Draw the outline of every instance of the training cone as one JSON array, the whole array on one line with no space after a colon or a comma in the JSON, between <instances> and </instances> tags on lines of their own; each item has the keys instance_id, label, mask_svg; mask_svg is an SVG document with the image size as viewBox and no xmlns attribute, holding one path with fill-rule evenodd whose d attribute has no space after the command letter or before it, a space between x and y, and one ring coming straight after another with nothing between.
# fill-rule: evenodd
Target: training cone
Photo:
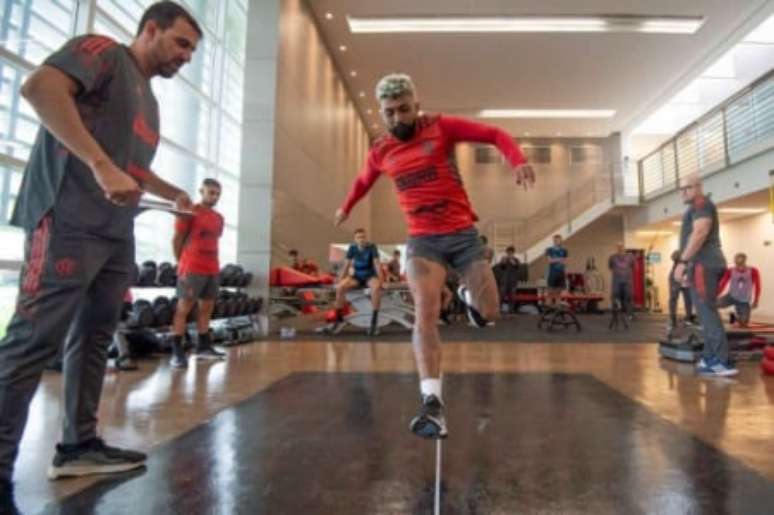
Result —
<instances>
[{"instance_id":1,"label":"training cone","mask_svg":"<svg viewBox=\"0 0 774 515\"><path fill-rule=\"evenodd\" d=\"M764 357L765 359L774 361L774 346L769 346L764 349Z\"/></svg>"},{"instance_id":2,"label":"training cone","mask_svg":"<svg viewBox=\"0 0 774 515\"><path fill-rule=\"evenodd\" d=\"M761 368L764 374L774 376L774 360L770 359L763 359L761 363Z\"/></svg>"}]
</instances>

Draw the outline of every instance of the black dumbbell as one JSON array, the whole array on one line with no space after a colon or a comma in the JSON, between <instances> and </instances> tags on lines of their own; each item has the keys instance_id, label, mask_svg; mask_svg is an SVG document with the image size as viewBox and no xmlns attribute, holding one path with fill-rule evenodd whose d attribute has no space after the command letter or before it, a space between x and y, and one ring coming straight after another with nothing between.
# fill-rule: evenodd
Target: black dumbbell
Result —
<instances>
[{"instance_id":1,"label":"black dumbbell","mask_svg":"<svg viewBox=\"0 0 774 515\"><path fill-rule=\"evenodd\" d=\"M221 269L220 276L220 284L223 286L234 286L233 282L236 278L237 269L235 265L231 264L227 264Z\"/></svg>"},{"instance_id":2,"label":"black dumbbell","mask_svg":"<svg viewBox=\"0 0 774 515\"><path fill-rule=\"evenodd\" d=\"M236 286L236 287L240 286L243 280L243 277L245 273L243 267L240 265L234 265L234 272L232 282L232 286Z\"/></svg>"},{"instance_id":3,"label":"black dumbbell","mask_svg":"<svg viewBox=\"0 0 774 515\"><path fill-rule=\"evenodd\" d=\"M246 272L242 274L242 275L239 286L242 287L248 287L251 283L253 279L253 274L250 272Z\"/></svg>"},{"instance_id":4,"label":"black dumbbell","mask_svg":"<svg viewBox=\"0 0 774 515\"><path fill-rule=\"evenodd\" d=\"M161 296L156 298L153 302L154 321L156 327L166 326L171 324L174 316L174 312L171 306L171 302L167 297Z\"/></svg>"},{"instance_id":5,"label":"black dumbbell","mask_svg":"<svg viewBox=\"0 0 774 515\"><path fill-rule=\"evenodd\" d=\"M213 309L211 317L213 320L221 318L223 315L223 303L222 299L218 298L217 298L213 307Z\"/></svg>"},{"instance_id":6,"label":"black dumbbell","mask_svg":"<svg viewBox=\"0 0 774 515\"><path fill-rule=\"evenodd\" d=\"M138 286L153 286L156 284L157 272L157 267L155 261L145 261L140 268L139 273Z\"/></svg>"},{"instance_id":7,"label":"black dumbbell","mask_svg":"<svg viewBox=\"0 0 774 515\"><path fill-rule=\"evenodd\" d=\"M259 297L256 297L255 300L254 314L260 313L262 309L263 302L263 298Z\"/></svg>"},{"instance_id":8,"label":"black dumbbell","mask_svg":"<svg viewBox=\"0 0 774 515\"><path fill-rule=\"evenodd\" d=\"M150 302L140 299L142 300L136 300L133 304L131 313L128 319L128 326L139 328L151 327L154 323L154 313L152 304Z\"/></svg>"},{"instance_id":9,"label":"black dumbbell","mask_svg":"<svg viewBox=\"0 0 774 515\"><path fill-rule=\"evenodd\" d=\"M128 322L130 316L132 311L133 307L131 302L124 302L122 308L121 313L120 320L124 322Z\"/></svg>"},{"instance_id":10,"label":"black dumbbell","mask_svg":"<svg viewBox=\"0 0 774 515\"><path fill-rule=\"evenodd\" d=\"M158 283L162 286L172 287L176 286L177 282L177 274L175 266L168 262L164 262L159 265L158 270Z\"/></svg>"}]
</instances>

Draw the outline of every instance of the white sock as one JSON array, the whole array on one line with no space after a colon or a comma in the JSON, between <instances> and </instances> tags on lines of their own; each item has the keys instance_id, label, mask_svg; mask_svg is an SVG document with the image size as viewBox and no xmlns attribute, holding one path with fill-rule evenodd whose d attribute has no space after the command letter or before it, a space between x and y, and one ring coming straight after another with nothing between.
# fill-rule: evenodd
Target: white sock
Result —
<instances>
[{"instance_id":1,"label":"white sock","mask_svg":"<svg viewBox=\"0 0 774 515\"><path fill-rule=\"evenodd\" d=\"M420 391L423 396L431 395L435 395L440 401L441 397L441 382L440 378L428 378L420 380Z\"/></svg>"}]
</instances>

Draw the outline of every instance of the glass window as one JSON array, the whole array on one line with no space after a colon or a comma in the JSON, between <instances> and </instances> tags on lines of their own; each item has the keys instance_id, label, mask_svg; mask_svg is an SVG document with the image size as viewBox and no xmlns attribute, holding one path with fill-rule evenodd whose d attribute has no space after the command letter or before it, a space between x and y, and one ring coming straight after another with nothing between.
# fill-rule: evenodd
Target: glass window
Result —
<instances>
[{"instance_id":1,"label":"glass window","mask_svg":"<svg viewBox=\"0 0 774 515\"><path fill-rule=\"evenodd\" d=\"M27 0L23 2L4 0L3 9L7 11L0 16L0 45L10 52L34 64L40 64L51 52L60 47L69 39L71 29L73 25L73 14L75 10L75 0Z\"/></svg>"},{"instance_id":2,"label":"glass window","mask_svg":"<svg viewBox=\"0 0 774 515\"><path fill-rule=\"evenodd\" d=\"M643 194L646 196L657 191L663 187L664 183L663 179L662 160L660 152L657 152L642 160L643 186Z\"/></svg>"},{"instance_id":3,"label":"glass window","mask_svg":"<svg viewBox=\"0 0 774 515\"><path fill-rule=\"evenodd\" d=\"M723 113L719 112L699 123L698 131L699 166L703 173L707 173L716 170L725 163L725 149L723 119Z\"/></svg>"},{"instance_id":4,"label":"glass window","mask_svg":"<svg viewBox=\"0 0 774 515\"><path fill-rule=\"evenodd\" d=\"M238 180L241 157L241 126L244 78L244 57L247 26L247 3L243 0L182 0L205 30L205 37L188 65L173 80L155 79L152 84L160 105L162 140L152 167L158 174L195 196L202 179L210 175L224 183L224 199L219 207L225 215L227 227L221 246L224 258L233 261L236 256L236 239L238 219ZM30 70L75 35L76 17L95 20L92 32L108 35L125 44L131 43L142 13L154 0L98 0L94 3L71 0L3 0L3 9L0 15L0 47L31 63L28 68L0 58L0 155L13 158L12 162L26 162L38 130L38 120L31 106L20 98L19 89ZM165 213L149 211L139 216L136 225L138 259L171 260L172 217ZM0 226L4 259L18 260L22 258L22 232L6 224L16 198L22 175L22 168L0 167Z\"/></svg>"}]
</instances>

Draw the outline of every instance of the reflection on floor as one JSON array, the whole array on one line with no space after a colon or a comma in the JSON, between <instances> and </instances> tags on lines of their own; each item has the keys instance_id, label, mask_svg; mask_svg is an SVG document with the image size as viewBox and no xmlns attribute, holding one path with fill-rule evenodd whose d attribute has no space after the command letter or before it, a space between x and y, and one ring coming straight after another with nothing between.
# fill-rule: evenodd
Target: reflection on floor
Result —
<instances>
[{"instance_id":1,"label":"reflection on floor","mask_svg":"<svg viewBox=\"0 0 774 515\"><path fill-rule=\"evenodd\" d=\"M379 513L429 513L432 496L433 446L413 438L405 429L418 401L410 345L307 342L258 343L230 349L227 363L197 364L185 372L171 371L163 361L143 361L141 372L108 376L100 417L102 432L110 442L150 450L149 469L139 476L95 484L93 478L49 483L43 479L57 434L61 411L59 377L47 376L35 399L16 474L18 500L26 512L36 513L50 503L51 512L89 513L94 505L99 513ZM444 513L628 513L689 512L770 513L774 488L774 380L761 378L755 365L744 365L738 381L707 381L693 377L689 369L658 361L656 345L511 344L471 342L444 346L445 391L450 407L450 438L444 446ZM120 511L126 501L146 503L141 511Z\"/></svg>"}]
</instances>

